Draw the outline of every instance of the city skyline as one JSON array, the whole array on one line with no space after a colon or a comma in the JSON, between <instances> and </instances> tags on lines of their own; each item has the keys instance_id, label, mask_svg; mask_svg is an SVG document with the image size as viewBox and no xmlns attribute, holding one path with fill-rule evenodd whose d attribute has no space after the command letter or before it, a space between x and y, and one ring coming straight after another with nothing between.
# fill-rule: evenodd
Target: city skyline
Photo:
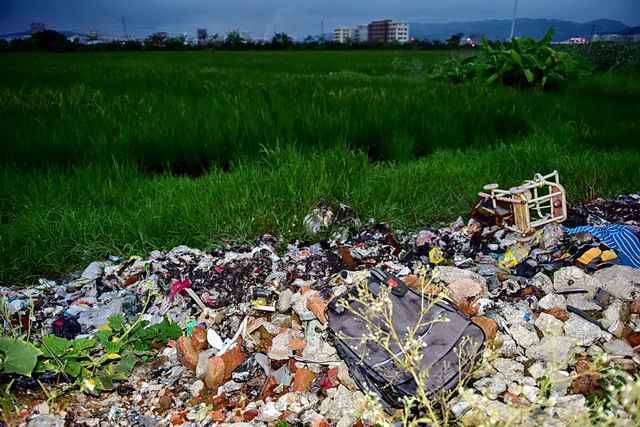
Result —
<instances>
[{"instance_id":1,"label":"city skyline","mask_svg":"<svg viewBox=\"0 0 640 427\"><path fill-rule=\"evenodd\" d=\"M131 36L140 37L159 31L195 34L198 28L208 28L209 34L224 33L236 29L250 33L257 38L267 38L277 32L285 32L299 38L311 34L320 34L322 21L327 34L340 25L352 27L378 19L388 18L399 21L432 23L492 19L510 19L514 0L497 0L488 5L480 0L436 1L427 2L409 1L404 2L372 0L365 2L358 0L347 3L330 0L318 5L311 1L272 0L259 2L255 0L223 1L215 5L203 0L183 0L179 2L167 0L97 0L90 3L74 0L6 0L0 6L0 33L23 31L29 28L31 22L44 22L50 29L83 31L96 30L108 36L121 36L125 30ZM616 0L607 2L600 0L566 0L562 1L540 0L535 2L522 1L519 7L519 17L561 19L583 22L595 19L617 19L628 25L640 25L640 3L633 0Z\"/></svg>"}]
</instances>

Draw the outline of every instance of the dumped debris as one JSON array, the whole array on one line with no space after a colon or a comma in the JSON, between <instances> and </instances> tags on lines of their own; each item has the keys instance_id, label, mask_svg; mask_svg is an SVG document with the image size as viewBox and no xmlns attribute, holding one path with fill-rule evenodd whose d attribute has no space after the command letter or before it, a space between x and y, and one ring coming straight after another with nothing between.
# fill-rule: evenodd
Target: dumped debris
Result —
<instances>
[{"instance_id":1,"label":"dumped debris","mask_svg":"<svg viewBox=\"0 0 640 427\"><path fill-rule=\"evenodd\" d=\"M0 288L6 307L5 328L30 329L32 343L50 335L79 344L109 327L114 337L138 324L163 326L147 342L154 355L108 386L102 383L80 385L67 375L51 375L39 368L30 377L3 373L0 380L14 379L10 391L32 395L31 403L17 407L19 418L29 426L46 425L207 425L221 423L341 425L367 424L367 411L357 411L368 398L358 387L364 378L354 375L354 360L348 360L335 332L335 319L345 313L335 301L363 282L387 283L396 299L423 294L449 301L465 324L484 335L486 349L484 357L450 407L455 417L470 424L514 416L511 407L535 407L536 415L529 424L567 425L588 413L587 397L601 392L599 372L590 370L607 354L608 365L634 374L640 360L640 269L624 265L620 247L612 247L596 233L568 232L555 222L567 215L563 190L554 174L529 181L516 194L519 204L533 210L547 209L551 217L523 222L510 214L456 221L448 227L424 229L414 233L394 232L383 224L362 224L348 207L342 205L335 213L326 205L318 205L304 221L309 233L330 237L317 243L292 242L279 254L280 241L266 234L252 246L228 246L208 253L181 245L168 252L153 251L148 258L110 259L90 264L85 270L59 281L41 280L38 286L23 290ZM598 226L620 222L632 233L640 231L640 194L573 207L567 221L576 226ZM53 391L53 386L86 391L64 400L33 399L43 387ZM494 187L481 204L496 212L510 202ZM123 354L105 351L97 357L125 358ZM536 192L541 185L551 189L545 196Z\"/></svg>"}]
</instances>

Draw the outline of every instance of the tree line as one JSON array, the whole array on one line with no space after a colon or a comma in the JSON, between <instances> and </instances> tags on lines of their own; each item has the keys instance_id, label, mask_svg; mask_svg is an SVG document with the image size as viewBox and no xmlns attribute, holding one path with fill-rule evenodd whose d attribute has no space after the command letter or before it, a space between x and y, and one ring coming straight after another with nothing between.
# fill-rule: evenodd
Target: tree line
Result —
<instances>
[{"instance_id":1,"label":"tree line","mask_svg":"<svg viewBox=\"0 0 640 427\"><path fill-rule=\"evenodd\" d=\"M222 38L217 34L211 37L206 36L192 43L183 36L172 36L163 32L154 33L142 40L124 40L100 41L96 36L93 40L89 37L85 42L68 39L64 34L51 30L47 30L32 35L26 38L17 38L9 41L0 39L0 51L10 52L33 51L66 52L101 51L176 51L210 49L231 50L355 50L378 49L433 50L455 48L459 47L461 35L455 35L445 42L425 40L414 40L407 43L359 42L350 41L343 43L327 40L322 37L315 37L309 36L301 41L296 41L286 33L277 33L268 41L257 41L245 38L237 31L232 31Z\"/></svg>"}]
</instances>

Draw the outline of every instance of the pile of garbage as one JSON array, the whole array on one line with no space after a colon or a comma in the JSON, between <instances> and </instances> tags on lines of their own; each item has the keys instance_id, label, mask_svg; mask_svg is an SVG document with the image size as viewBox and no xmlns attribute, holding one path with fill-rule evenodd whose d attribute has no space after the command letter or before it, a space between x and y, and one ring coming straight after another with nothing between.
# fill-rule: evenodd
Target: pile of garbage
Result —
<instances>
[{"instance_id":1,"label":"pile of garbage","mask_svg":"<svg viewBox=\"0 0 640 427\"><path fill-rule=\"evenodd\" d=\"M72 341L92 336L119 313L127 323L142 319L152 325L167 319L181 326L181 336L158 349L150 362L137 366L129 376L98 396L79 393L68 399L37 398L42 376L13 378L11 392L34 396L18 412L26 426L173 425L288 425L338 426L369 425L366 391L358 388L327 332L327 303L347 291L354 278L366 276L373 267L395 274L411 288L425 270L433 284L444 289L457 308L483 329L486 339L485 355L450 406L453 417L466 424L509 420L514 407L532 407L527 420L532 425L567 425L589 414L589 397L604 395L603 373L591 369L597 359L634 376L640 360L640 265L635 265L634 242L620 246L611 240L612 224L622 225L632 235L640 231L640 192L610 200L598 200L570 209L566 225L592 227L583 229L565 228L555 221L525 234L485 220L459 220L447 227L430 227L411 233L391 230L388 226L370 221L362 224L344 204L335 210L324 204L313 209L303 221L309 232L325 237L317 243L293 242L280 254L281 242L267 234L251 246L231 246L208 252L181 246L167 252L153 251L147 258L111 259L91 263L85 270L56 281L41 279L39 285L26 289L0 288L8 310L8 322L30 322L32 340L49 333ZM620 413L620 420L631 420L634 414Z\"/></svg>"}]
</instances>

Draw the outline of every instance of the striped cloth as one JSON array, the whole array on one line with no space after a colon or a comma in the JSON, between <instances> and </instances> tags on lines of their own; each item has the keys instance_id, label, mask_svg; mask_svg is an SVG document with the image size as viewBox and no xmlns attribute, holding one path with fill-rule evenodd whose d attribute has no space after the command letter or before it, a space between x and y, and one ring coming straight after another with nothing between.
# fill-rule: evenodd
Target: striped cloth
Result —
<instances>
[{"instance_id":1,"label":"striped cloth","mask_svg":"<svg viewBox=\"0 0 640 427\"><path fill-rule=\"evenodd\" d=\"M564 231L570 234L585 233L589 233L615 251L622 265L640 268L640 241L632 229L626 226L618 224L614 224L599 227L589 226L580 226L572 228L563 227Z\"/></svg>"}]
</instances>

